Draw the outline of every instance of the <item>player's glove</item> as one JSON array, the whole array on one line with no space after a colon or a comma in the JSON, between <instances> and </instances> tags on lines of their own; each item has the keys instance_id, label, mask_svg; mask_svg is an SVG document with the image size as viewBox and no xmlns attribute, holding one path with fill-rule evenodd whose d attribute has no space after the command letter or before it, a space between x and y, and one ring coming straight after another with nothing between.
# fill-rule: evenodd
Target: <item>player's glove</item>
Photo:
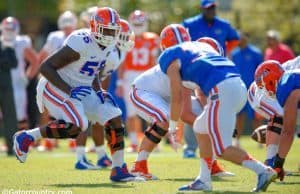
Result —
<instances>
[{"instance_id":1,"label":"player's glove","mask_svg":"<svg viewBox=\"0 0 300 194\"><path fill-rule=\"evenodd\" d=\"M80 101L81 101L81 98L86 96L87 95L91 94L91 92L92 88L89 86L80 86L78 87L72 88L70 93L70 97L74 99L76 99Z\"/></svg>"},{"instance_id":2,"label":"player's glove","mask_svg":"<svg viewBox=\"0 0 300 194\"><path fill-rule=\"evenodd\" d=\"M283 167L285 160L284 158L280 158L278 154L277 154L274 161L274 167L273 167L274 169L277 173L277 179L278 177L280 181L283 181L285 174Z\"/></svg>"},{"instance_id":3,"label":"player's glove","mask_svg":"<svg viewBox=\"0 0 300 194\"><path fill-rule=\"evenodd\" d=\"M115 107L118 107L117 103L115 101L113 96L108 92L104 90L100 90L96 92L97 95L100 100L101 103L104 104L106 99L110 101Z\"/></svg>"},{"instance_id":4,"label":"player's glove","mask_svg":"<svg viewBox=\"0 0 300 194\"><path fill-rule=\"evenodd\" d=\"M171 146L174 151L177 152L177 150L181 148L182 146L178 141L177 137L177 133L178 129L177 126L177 122L175 121L170 120L169 125L168 134L168 138Z\"/></svg>"}]
</instances>

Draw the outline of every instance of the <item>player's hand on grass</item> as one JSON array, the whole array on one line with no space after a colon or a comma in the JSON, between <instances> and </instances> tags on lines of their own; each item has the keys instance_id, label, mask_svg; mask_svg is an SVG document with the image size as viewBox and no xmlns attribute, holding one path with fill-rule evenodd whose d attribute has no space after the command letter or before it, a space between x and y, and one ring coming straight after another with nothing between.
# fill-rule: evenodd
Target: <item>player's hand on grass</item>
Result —
<instances>
[{"instance_id":1,"label":"player's hand on grass","mask_svg":"<svg viewBox=\"0 0 300 194\"><path fill-rule=\"evenodd\" d=\"M176 131L177 133L177 128L175 129L170 129L169 127L168 137L170 144L172 148L175 152L178 152L176 151L182 147L182 146L178 141L177 135Z\"/></svg>"}]
</instances>

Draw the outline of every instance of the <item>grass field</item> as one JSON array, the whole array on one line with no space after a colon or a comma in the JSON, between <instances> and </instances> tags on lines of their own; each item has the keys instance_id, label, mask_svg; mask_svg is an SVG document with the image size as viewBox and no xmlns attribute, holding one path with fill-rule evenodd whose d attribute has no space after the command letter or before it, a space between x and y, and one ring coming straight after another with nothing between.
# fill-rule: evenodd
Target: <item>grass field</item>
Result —
<instances>
[{"instance_id":1,"label":"grass field","mask_svg":"<svg viewBox=\"0 0 300 194\"><path fill-rule=\"evenodd\" d=\"M66 193L70 194L85 193L101 193L106 194L110 193L121 194L129 194L133 193L142 194L165 194L178 193L177 188L192 181L198 175L199 169L199 159L183 159L181 151L177 153L174 152L167 146L163 144L161 153L153 153L149 161L150 171L161 179L157 181L151 181L139 183L111 183L109 179L110 169L94 171L78 171L74 169L75 154L68 151L65 142L61 142L61 147L53 152L49 153L40 153L34 150L31 151L26 163L22 164L17 161L14 157L7 157L3 154L0 154L0 189L2 194L19 193ZM221 161L225 168L230 171L236 173L236 177L213 179L213 193L226 193L230 194L247 193L256 185L256 175L250 171L225 161ZM286 177L284 183L272 183L266 193L276 193L295 194L300 193L300 174L297 173L299 158L299 139L297 139L294 144L292 149L286 162L286 169L294 172L292 176ZM258 159L264 160L265 150L257 147L259 146L247 137L242 138L242 146ZM130 168L137 154L126 154L126 162ZM89 153L88 158L96 162L96 157L94 153Z\"/></svg>"}]
</instances>

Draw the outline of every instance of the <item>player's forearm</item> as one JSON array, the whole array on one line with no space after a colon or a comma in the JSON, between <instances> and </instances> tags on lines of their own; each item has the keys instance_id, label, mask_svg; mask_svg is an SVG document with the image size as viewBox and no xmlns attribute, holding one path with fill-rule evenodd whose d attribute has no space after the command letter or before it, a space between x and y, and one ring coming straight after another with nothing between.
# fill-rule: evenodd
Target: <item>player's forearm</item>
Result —
<instances>
[{"instance_id":1,"label":"player's forearm","mask_svg":"<svg viewBox=\"0 0 300 194\"><path fill-rule=\"evenodd\" d=\"M297 105L298 101L295 99L289 97L286 102L285 106L284 107L283 128L280 141L278 153L281 158L285 158L287 155L293 142L293 140L295 132L297 115Z\"/></svg>"},{"instance_id":2,"label":"player's forearm","mask_svg":"<svg viewBox=\"0 0 300 194\"><path fill-rule=\"evenodd\" d=\"M70 94L72 87L67 84L59 75L55 69L49 65L43 64L42 65L40 71L43 76L51 83L58 88L66 93L66 94Z\"/></svg>"}]
</instances>

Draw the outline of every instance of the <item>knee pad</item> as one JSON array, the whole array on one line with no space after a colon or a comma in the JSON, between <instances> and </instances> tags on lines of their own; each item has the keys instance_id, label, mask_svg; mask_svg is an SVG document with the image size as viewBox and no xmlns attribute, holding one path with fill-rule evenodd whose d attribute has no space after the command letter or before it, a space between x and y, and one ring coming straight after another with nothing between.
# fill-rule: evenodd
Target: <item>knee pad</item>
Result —
<instances>
[{"instance_id":1,"label":"knee pad","mask_svg":"<svg viewBox=\"0 0 300 194\"><path fill-rule=\"evenodd\" d=\"M124 141L124 137L125 131L124 127L114 128L109 123L105 126L106 138L108 142L108 145L112 154L116 151L119 150L123 150L125 146Z\"/></svg>"},{"instance_id":2,"label":"knee pad","mask_svg":"<svg viewBox=\"0 0 300 194\"><path fill-rule=\"evenodd\" d=\"M156 144L157 144L161 141L161 137L163 137L166 135L167 131L163 129L154 123L152 126L145 131L145 136L151 141ZM154 132L160 136L160 137L158 137L153 134Z\"/></svg>"},{"instance_id":3,"label":"knee pad","mask_svg":"<svg viewBox=\"0 0 300 194\"><path fill-rule=\"evenodd\" d=\"M63 120L54 120L56 121L49 122L46 127L46 134L48 138L53 138L57 139L57 138L61 139L68 138L76 138L81 131L81 129L73 124L72 123L68 123Z\"/></svg>"},{"instance_id":4,"label":"knee pad","mask_svg":"<svg viewBox=\"0 0 300 194\"><path fill-rule=\"evenodd\" d=\"M267 131L268 130L274 132L280 135L281 133L281 132L283 125L283 117L281 116L274 116L273 119L272 117L268 123Z\"/></svg>"}]
</instances>

